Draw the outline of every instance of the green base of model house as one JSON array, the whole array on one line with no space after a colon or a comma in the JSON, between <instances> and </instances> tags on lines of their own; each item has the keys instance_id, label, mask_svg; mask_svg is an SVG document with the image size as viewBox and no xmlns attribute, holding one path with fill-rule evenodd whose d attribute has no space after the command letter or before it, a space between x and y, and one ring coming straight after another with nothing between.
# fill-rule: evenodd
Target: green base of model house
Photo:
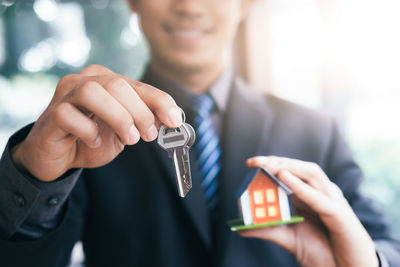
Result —
<instances>
[{"instance_id":1,"label":"green base of model house","mask_svg":"<svg viewBox=\"0 0 400 267\"><path fill-rule=\"evenodd\" d=\"M256 224L258 225L253 224L249 225L245 225L243 224L243 220L239 219L235 219L227 221L228 226L230 227L232 231L236 231L253 229L260 228L275 226L286 224L290 224L304 221L304 218L299 216L295 216L290 219L291 220L281 221L276 221L263 224Z\"/></svg>"}]
</instances>

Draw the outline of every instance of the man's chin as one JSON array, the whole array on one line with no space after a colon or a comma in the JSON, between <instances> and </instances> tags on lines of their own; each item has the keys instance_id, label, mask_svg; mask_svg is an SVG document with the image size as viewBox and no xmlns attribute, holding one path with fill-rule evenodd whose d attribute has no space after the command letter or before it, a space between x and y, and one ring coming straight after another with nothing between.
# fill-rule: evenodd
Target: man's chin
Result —
<instances>
[{"instance_id":1,"label":"man's chin","mask_svg":"<svg viewBox=\"0 0 400 267\"><path fill-rule=\"evenodd\" d=\"M204 70L206 68L207 68L214 63L210 62L207 62L204 58L200 59L196 57L177 58L173 58L169 60L168 61L168 65L172 68L186 74Z\"/></svg>"}]
</instances>

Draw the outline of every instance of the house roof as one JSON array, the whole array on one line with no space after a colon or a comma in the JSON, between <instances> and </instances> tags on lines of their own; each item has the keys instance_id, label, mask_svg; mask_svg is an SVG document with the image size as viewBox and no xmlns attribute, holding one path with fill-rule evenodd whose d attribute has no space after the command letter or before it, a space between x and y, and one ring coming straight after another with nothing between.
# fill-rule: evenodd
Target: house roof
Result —
<instances>
[{"instance_id":1,"label":"house roof","mask_svg":"<svg viewBox=\"0 0 400 267\"><path fill-rule=\"evenodd\" d=\"M258 171L261 171L275 183L285 191L288 195L292 194L292 191L274 175L264 168L257 168L259 169L255 169L251 170L243 182L239 190L236 195L238 199L248 187L254 178Z\"/></svg>"}]
</instances>

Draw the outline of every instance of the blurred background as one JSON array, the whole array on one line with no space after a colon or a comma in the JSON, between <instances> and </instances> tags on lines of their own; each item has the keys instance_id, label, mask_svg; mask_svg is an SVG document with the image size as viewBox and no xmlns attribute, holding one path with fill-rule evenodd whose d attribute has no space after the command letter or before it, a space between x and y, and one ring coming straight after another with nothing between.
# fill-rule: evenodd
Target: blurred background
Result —
<instances>
[{"instance_id":1,"label":"blurred background","mask_svg":"<svg viewBox=\"0 0 400 267\"><path fill-rule=\"evenodd\" d=\"M400 119L400 4L400 0L256 0L248 20L241 24L234 50L237 69L256 90L272 93L289 100L329 114L336 118L345 134L367 178L361 190L374 199L379 209L384 211L396 235L400 237L400 213L397 205L400 201ZM147 48L135 15L130 13L124 0L59 1L53 0L18 1L9 0L0 0L0 151L4 150L8 137L18 129L37 118L50 101L58 80L67 73L75 73L91 63L101 64L116 72L139 79L148 56ZM82 259L81 250L78 243L72 265L79 266Z\"/></svg>"}]
</instances>

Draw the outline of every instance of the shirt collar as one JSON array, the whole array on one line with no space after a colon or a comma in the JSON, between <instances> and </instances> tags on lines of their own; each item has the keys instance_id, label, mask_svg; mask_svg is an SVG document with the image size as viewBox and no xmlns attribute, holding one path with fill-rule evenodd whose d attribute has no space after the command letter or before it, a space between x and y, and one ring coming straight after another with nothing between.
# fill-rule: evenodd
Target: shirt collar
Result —
<instances>
[{"instance_id":1,"label":"shirt collar","mask_svg":"<svg viewBox=\"0 0 400 267\"><path fill-rule=\"evenodd\" d=\"M183 109L188 108L190 101L196 94L192 92L189 88L173 82L169 80L155 72L152 68L148 67L145 72L142 81L156 87L161 90L171 95L175 100L178 106L182 107ZM216 104L218 111L223 112L225 111L227 107L230 90L231 90L234 73L232 68L228 67L213 84L209 88L208 92L214 100Z\"/></svg>"}]
</instances>

